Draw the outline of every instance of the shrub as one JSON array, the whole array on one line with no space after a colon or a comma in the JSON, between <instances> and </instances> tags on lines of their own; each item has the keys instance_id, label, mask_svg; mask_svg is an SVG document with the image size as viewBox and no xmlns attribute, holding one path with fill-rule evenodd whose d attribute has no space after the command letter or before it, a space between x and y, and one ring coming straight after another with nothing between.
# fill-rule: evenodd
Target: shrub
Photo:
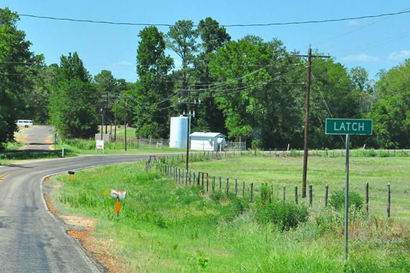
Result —
<instances>
[{"instance_id":1,"label":"shrub","mask_svg":"<svg viewBox=\"0 0 410 273\"><path fill-rule=\"evenodd\" d=\"M237 215L243 214L246 209L249 208L249 204L247 199L241 198L239 198L232 193L228 195L228 199L229 198L231 203L230 203L234 216L239 216Z\"/></svg>"},{"instance_id":2,"label":"shrub","mask_svg":"<svg viewBox=\"0 0 410 273\"><path fill-rule=\"evenodd\" d=\"M210 194L210 199L214 201L219 202L223 197L223 193L219 191L214 191L214 192Z\"/></svg>"},{"instance_id":3,"label":"shrub","mask_svg":"<svg viewBox=\"0 0 410 273\"><path fill-rule=\"evenodd\" d=\"M344 208L345 200L345 196L344 189L341 190L337 191L336 191L331 194L329 201L330 206L337 210L340 210ZM349 194L349 207L354 209L359 210L363 207L363 199L358 193L350 191Z\"/></svg>"},{"instance_id":4,"label":"shrub","mask_svg":"<svg viewBox=\"0 0 410 273\"><path fill-rule=\"evenodd\" d=\"M263 203L258 204L255 215L256 219L259 223L266 223L271 222L279 227L282 231L297 227L299 223L306 222L308 218L309 213L307 207L303 205L298 205L291 203L282 202L282 201L273 200L272 202L263 204Z\"/></svg>"}]
</instances>

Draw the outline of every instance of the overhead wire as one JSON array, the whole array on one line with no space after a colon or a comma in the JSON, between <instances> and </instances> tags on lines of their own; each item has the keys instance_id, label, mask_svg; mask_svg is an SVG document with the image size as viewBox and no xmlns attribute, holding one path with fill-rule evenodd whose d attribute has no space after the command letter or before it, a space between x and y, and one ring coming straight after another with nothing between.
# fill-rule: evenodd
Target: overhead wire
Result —
<instances>
[{"instance_id":1,"label":"overhead wire","mask_svg":"<svg viewBox=\"0 0 410 273\"><path fill-rule=\"evenodd\" d=\"M281 26L294 25L315 24L319 24L326 23L347 21L352 20L362 20L367 19L384 17L401 15L410 13L410 10L402 10L400 11L368 15L337 18L297 21L278 22L260 23L238 24L221 24L221 26L226 28L237 27L258 27ZM149 26L168 27L172 27L174 24L166 23L147 23L129 22L125 22L102 20L85 19L81 19L66 17L60 17L39 15L24 13L20 13L19 16L24 17L38 19L52 20L57 21L63 21L83 23L104 24L112 25L135 26ZM199 25L193 25L196 27Z\"/></svg>"}]
</instances>

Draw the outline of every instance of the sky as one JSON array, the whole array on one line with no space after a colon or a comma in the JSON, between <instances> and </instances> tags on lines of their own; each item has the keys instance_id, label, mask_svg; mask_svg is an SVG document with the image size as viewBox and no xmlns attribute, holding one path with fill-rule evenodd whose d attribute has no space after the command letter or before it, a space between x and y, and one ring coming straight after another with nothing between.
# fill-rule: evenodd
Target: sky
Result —
<instances>
[{"instance_id":1,"label":"sky","mask_svg":"<svg viewBox=\"0 0 410 273\"><path fill-rule=\"evenodd\" d=\"M200 20L210 16L222 24L245 24L330 19L346 17L352 17L410 10L410 2L406 0L338 0L285 1L269 0L237 1L227 0L209 0L205 1L193 0L163 0L149 1L127 0L116 1L112 0L72 0L68 1L58 0L0 0L0 8L8 7L17 13L45 16L124 22L147 23L163 23L172 24L181 19L190 19L197 25ZM382 69L388 69L403 62L405 58L410 58L410 13L397 16L339 22L285 26L251 27L232 27L226 29L234 41L248 35L257 35L268 41L276 38L282 41L289 51L295 50L306 54L309 44L316 51L329 55L348 68L361 65L368 71L371 79L377 80L377 73ZM92 75L98 74L103 69L112 71L114 76L132 82L137 81L136 66L136 52L138 44L138 33L144 27L95 24L57 21L21 17L17 26L26 33L26 38L32 42L32 50L37 54L44 53L46 64L59 63L60 56L76 51ZM165 34L169 27L158 27ZM175 54L169 51L168 54L175 58ZM176 58L176 64L181 62Z\"/></svg>"}]
</instances>

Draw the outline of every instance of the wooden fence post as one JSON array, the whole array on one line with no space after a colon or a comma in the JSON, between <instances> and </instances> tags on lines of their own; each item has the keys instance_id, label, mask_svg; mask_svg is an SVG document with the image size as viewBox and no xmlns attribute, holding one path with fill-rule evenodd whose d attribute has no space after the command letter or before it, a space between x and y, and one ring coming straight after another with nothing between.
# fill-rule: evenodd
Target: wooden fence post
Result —
<instances>
[{"instance_id":1,"label":"wooden fence post","mask_svg":"<svg viewBox=\"0 0 410 273\"><path fill-rule=\"evenodd\" d=\"M299 187L295 186L295 192L294 190L295 196L295 204L298 204L298 188Z\"/></svg>"},{"instance_id":2,"label":"wooden fence post","mask_svg":"<svg viewBox=\"0 0 410 273\"><path fill-rule=\"evenodd\" d=\"M219 190L221 193L222 189L222 183L221 176L219 176Z\"/></svg>"},{"instance_id":3,"label":"wooden fence post","mask_svg":"<svg viewBox=\"0 0 410 273\"><path fill-rule=\"evenodd\" d=\"M390 214L391 202L391 196L390 183L388 183L387 186L387 217L390 218Z\"/></svg>"},{"instance_id":4,"label":"wooden fence post","mask_svg":"<svg viewBox=\"0 0 410 273\"><path fill-rule=\"evenodd\" d=\"M229 176L226 180L226 193L228 196L229 192Z\"/></svg>"},{"instance_id":5,"label":"wooden fence post","mask_svg":"<svg viewBox=\"0 0 410 273\"><path fill-rule=\"evenodd\" d=\"M236 180L235 178L235 196L237 196L238 190L237 178Z\"/></svg>"},{"instance_id":6,"label":"wooden fence post","mask_svg":"<svg viewBox=\"0 0 410 273\"><path fill-rule=\"evenodd\" d=\"M217 177L213 176L212 183L212 192L216 191L215 190L215 182L216 178Z\"/></svg>"},{"instance_id":7,"label":"wooden fence post","mask_svg":"<svg viewBox=\"0 0 410 273\"><path fill-rule=\"evenodd\" d=\"M253 190L254 186L253 188L253 183L251 183L250 186L250 202L253 202Z\"/></svg>"},{"instance_id":8,"label":"wooden fence post","mask_svg":"<svg viewBox=\"0 0 410 273\"><path fill-rule=\"evenodd\" d=\"M285 201L286 199L286 188L284 185L282 189L283 191L282 200Z\"/></svg>"},{"instance_id":9,"label":"wooden fence post","mask_svg":"<svg viewBox=\"0 0 410 273\"><path fill-rule=\"evenodd\" d=\"M206 191L209 192L209 176L207 175L206 187Z\"/></svg>"},{"instance_id":10,"label":"wooden fence post","mask_svg":"<svg viewBox=\"0 0 410 273\"><path fill-rule=\"evenodd\" d=\"M325 207L329 206L328 205L328 193L329 187L327 184L325 187Z\"/></svg>"},{"instance_id":11,"label":"wooden fence post","mask_svg":"<svg viewBox=\"0 0 410 273\"><path fill-rule=\"evenodd\" d=\"M243 180L242 183L242 196L244 199L245 193L245 180Z\"/></svg>"},{"instance_id":12,"label":"wooden fence post","mask_svg":"<svg viewBox=\"0 0 410 273\"><path fill-rule=\"evenodd\" d=\"M365 194L366 210L367 215L369 212L369 184L367 181L365 188Z\"/></svg>"},{"instance_id":13,"label":"wooden fence post","mask_svg":"<svg viewBox=\"0 0 410 273\"><path fill-rule=\"evenodd\" d=\"M311 185L309 185L309 204L312 208L313 199L312 201L313 195L313 186Z\"/></svg>"}]
</instances>

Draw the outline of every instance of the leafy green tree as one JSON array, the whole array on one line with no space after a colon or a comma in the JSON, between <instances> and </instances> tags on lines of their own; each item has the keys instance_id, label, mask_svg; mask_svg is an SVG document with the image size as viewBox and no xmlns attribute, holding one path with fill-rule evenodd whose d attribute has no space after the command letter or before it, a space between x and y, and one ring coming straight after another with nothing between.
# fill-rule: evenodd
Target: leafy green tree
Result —
<instances>
[{"instance_id":1,"label":"leafy green tree","mask_svg":"<svg viewBox=\"0 0 410 273\"><path fill-rule=\"evenodd\" d=\"M60 60L60 65L58 69L56 81L51 93L50 100L50 115L52 124L56 127L58 131L63 138L92 138L97 131L98 117L96 108L97 102L97 93L91 83L91 78L88 72L85 68L77 53L70 54L67 56L62 56Z\"/></svg>"},{"instance_id":2,"label":"leafy green tree","mask_svg":"<svg viewBox=\"0 0 410 273\"><path fill-rule=\"evenodd\" d=\"M343 147L343 138L323 134L325 131L325 119L329 117L339 118L360 118L362 115L360 108L361 100L361 91L356 89L352 80L348 73L347 69L341 64L336 62L332 59L325 60L321 59L314 59L312 67L311 107L309 134L310 135L309 146L313 148L330 148ZM351 141L359 140L356 138Z\"/></svg>"},{"instance_id":3,"label":"leafy green tree","mask_svg":"<svg viewBox=\"0 0 410 273\"><path fill-rule=\"evenodd\" d=\"M300 128L300 102L298 102L300 88L292 83L297 82L295 71L299 64L293 62L299 62L294 58L289 58L288 54L280 41L275 40L266 44L260 37L249 36L240 40L228 42L224 47L219 48L210 61L210 73L219 83L215 87L216 102L225 115L225 125L228 130L228 137L252 140L255 146L270 147L282 147L287 143L292 143L294 135L298 135Z\"/></svg>"},{"instance_id":4,"label":"leafy green tree","mask_svg":"<svg viewBox=\"0 0 410 273\"><path fill-rule=\"evenodd\" d=\"M49 120L49 112L48 107L49 103L50 91L56 79L58 66L56 65L52 65L48 66L44 65L41 65L34 69L32 74L30 76L33 82L33 86L27 92L25 96L26 107L24 111L25 115L31 117L35 124L47 124Z\"/></svg>"},{"instance_id":5,"label":"leafy green tree","mask_svg":"<svg viewBox=\"0 0 410 273\"><path fill-rule=\"evenodd\" d=\"M198 46L196 40L198 34L194 27L194 23L190 20L179 20L172 26L170 28L167 35L167 46L175 52L181 59L182 63L182 67L180 71L182 84L180 85L184 91L187 91L189 82L192 72L192 68L191 66L194 60L195 54L197 52Z\"/></svg>"},{"instance_id":6,"label":"leafy green tree","mask_svg":"<svg viewBox=\"0 0 410 273\"><path fill-rule=\"evenodd\" d=\"M32 88L33 82L30 76L35 68L41 63L41 57L36 57L29 49L31 43L26 40L24 32L16 28L16 23L19 19L17 13L11 12L7 7L0 10L0 149L5 141L13 141L14 137L14 133L17 128L14 120L24 118L31 119L30 115L24 115L25 102L26 102L25 94Z\"/></svg>"},{"instance_id":7,"label":"leafy green tree","mask_svg":"<svg viewBox=\"0 0 410 273\"><path fill-rule=\"evenodd\" d=\"M218 108L210 88L215 81L210 75L209 70L209 64L212 54L220 47L229 42L231 38L224 27L220 27L217 21L209 17L199 22L197 31L202 41L200 45L201 52L195 59L194 64L195 86L195 95L196 99L201 100L201 104L198 104L196 108L196 118L192 120L192 124L197 130L206 131L216 131L226 133L222 111Z\"/></svg>"},{"instance_id":8,"label":"leafy green tree","mask_svg":"<svg viewBox=\"0 0 410 273\"><path fill-rule=\"evenodd\" d=\"M370 116L373 120L374 132L376 136L377 142L381 147L388 148L410 148L410 63L410 59L406 59L404 63L393 68L386 72L381 74L380 80L376 84L375 91L376 95L376 99L373 103Z\"/></svg>"},{"instance_id":9,"label":"leafy green tree","mask_svg":"<svg viewBox=\"0 0 410 273\"><path fill-rule=\"evenodd\" d=\"M169 128L168 124L170 103L172 92L172 84L168 74L173 65L173 61L170 57L165 55L166 46L164 36L155 26L144 28L139 34L140 40L137 51L137 71L139 78L135 91L131 95L135 105L134 110L136 130L137 135L146 137L151 136L155 138L164 138L168 136Z\"/></svg>"},{"instance_id":10,"label":"leafy green tree","mask_svg":"<svg viewBox=\"0 0 410 273\"><path fill-rule=\"evenodd\" d=\"M364 68L360 67L352 67L349 72L349 76L350 76L355 89L359 91L360 91L361 100L360 107L361 111L364 115L370 112L371 104L374 98L372 82L369 80L369 76L367 71Z\"/></svg>"},{"instance_id":11,"label":"leafy green tree","mask_svg":"<svg viewBox=\"0 0 410 273\"><path fill-rule=\"evenodd\" d=\"M107 124L114 124L114 113L112 112L112 108L115 101L119 94L119 90L118 85L120 84L117 79L114 78L111 71L106 70L102 70L100 73L94 76L94 82L99 98L98 105L97 109L103 109L106 134L107 132Z\"/></svg>"}]
</instances>

